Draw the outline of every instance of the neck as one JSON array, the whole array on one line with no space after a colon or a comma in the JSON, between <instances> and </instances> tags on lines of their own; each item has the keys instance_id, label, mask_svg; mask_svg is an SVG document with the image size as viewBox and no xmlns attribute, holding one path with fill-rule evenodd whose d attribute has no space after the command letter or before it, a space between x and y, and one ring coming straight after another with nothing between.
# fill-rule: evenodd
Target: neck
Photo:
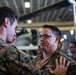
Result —
<instances>
[{"instance_id":1,"label":"neck","mask_svg":"<svg viewBox=\"0 0 76 75\"><path fill-rule=\"evenodd\" d=\"M57 49L53 50L48 50L51 52L47 52L43 51L43 58L50 58L50 57L56 50Z\"/></svg>"}]
</instances>

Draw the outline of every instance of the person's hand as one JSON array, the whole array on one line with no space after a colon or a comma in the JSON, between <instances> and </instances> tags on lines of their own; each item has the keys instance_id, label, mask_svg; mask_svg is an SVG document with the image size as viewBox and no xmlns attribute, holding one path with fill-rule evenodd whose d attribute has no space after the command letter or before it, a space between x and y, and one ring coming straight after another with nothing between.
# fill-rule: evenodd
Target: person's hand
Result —
<instances>
[{"instance_id":1,"label":"person's hand","mask_svg":"<svg viewBox=\"0 0 76 75\"><path fill-rule=\"evenodd\" d=\"M43 60L39 60L36 65L35 67L35 71L37 69L39 69L41 70L48 62L48 58L44 58Z\"/></svg>"},{"instance_id":2,"label":"person's hand","mask_svg":"<svg viewBox=\"0 0 76 75\"><path fill-rule=\"evenodd\" d=\"M49 70L51 73L53 73L53 74L57 74L57 75L66 75L68 67L70 63L70 61L67 62L67 64L66 64L66 61L65 58L64 58L61 55L60 60L58 64L58 60L57 59L55 60L56 61L56 69L53 71L50 67ZM59 64L60 63L60 64Z\"/></svg>"},{"instance_id":3,"label":"person's hand","mask_svg":"<svg viewBox=\"0 0 76 75\"><path fill-rule=\"evenodd\" d=\"M14 45L15 47L16 43L16 37L14 37L12 41L12 45Z\"/></svg>"}]
</instances>

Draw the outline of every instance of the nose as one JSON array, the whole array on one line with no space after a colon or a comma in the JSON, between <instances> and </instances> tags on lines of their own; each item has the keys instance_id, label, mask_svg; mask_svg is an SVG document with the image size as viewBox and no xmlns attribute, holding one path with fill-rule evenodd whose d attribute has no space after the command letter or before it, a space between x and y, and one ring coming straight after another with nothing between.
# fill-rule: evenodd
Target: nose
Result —
<instances>
[{"instance_id":1,"label":"nose","mask_svg":"<svg viewBox=\"0 0 76 75\"><path fill-rule=\"evenodd\" d=\"M15 32L14 37L16 37L17 36Z\"/></svg>"}]
</instances>

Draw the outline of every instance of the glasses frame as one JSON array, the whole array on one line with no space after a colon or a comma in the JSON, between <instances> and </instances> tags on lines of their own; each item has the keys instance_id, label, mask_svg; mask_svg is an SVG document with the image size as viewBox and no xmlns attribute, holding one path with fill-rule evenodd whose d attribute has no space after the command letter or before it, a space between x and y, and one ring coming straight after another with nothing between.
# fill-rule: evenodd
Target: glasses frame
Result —
<instances>
[{"instance_id":1,"label":"glasses frame","mask_svg":"<svg viewBox=\"0 0 76 75\"><path fill-rule=\"evenodd\" d=\"M41 38L42 36L44 38L55 37L55 35L47 34L41 34L37 37Z\"/></svg>"},{"instance_id":2,"label":"glasses frame","mask_svg":"<svg viewBox=\"0 0 76 75\"><path fill-rule=\"evenodd\" d=\"M69 49L75 49L76 47L69 47Z\"/></svg>"}]
</instances>

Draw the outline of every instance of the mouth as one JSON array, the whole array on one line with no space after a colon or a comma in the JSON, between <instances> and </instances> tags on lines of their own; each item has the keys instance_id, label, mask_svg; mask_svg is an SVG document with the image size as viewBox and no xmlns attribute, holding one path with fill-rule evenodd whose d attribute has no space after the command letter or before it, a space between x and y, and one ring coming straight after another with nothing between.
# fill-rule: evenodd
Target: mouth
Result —
<instances>
[{"instance_id":1,"label":"mouth","mask_svg":"<svg viewBox=\"0 0 76 75\"><path fill-rule=\"evenodd\" d=\"M44 43L40 43L42 47L44 44Z\"/></svg>"}]
</instances>

